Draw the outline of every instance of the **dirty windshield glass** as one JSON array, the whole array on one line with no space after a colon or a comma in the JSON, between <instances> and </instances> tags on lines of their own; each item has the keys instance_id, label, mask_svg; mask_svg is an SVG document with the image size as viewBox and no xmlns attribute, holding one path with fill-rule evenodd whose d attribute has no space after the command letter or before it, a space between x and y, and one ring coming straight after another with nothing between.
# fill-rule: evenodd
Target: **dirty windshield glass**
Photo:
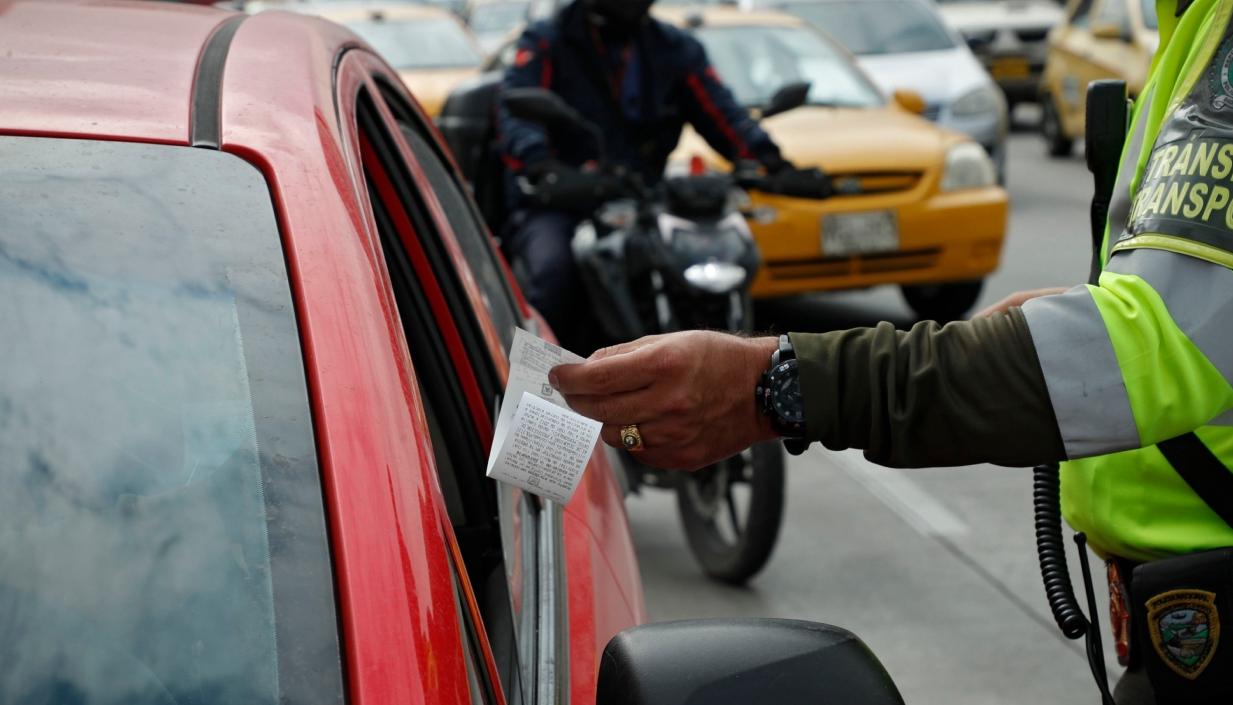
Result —
<instances>
[{"instance_id":1,"label":"dirty windshield glass","mask_svg":"<svg viewBox=\"0 0 1233 705\"><path fill-rule=\"evenodd\" d=\"M0 703L55 703L59 705L171 705L338 703L342 698L337 631L321 495L300 350L284 262L268 189L257 170L235 157L208 150L112 142L0 137L0 361L7 373L0 378L0 641Z\"/></svg>"},{"instance_id":2,"label":"dirty windshield glass","mask_svg":"<svg viewBox=\"0 0 1233 705\"><path fill-rule=\"evenodd\" d=\"M826 32L857 55L872 55L940 51L954 48L956 44L935 14L933 9L915 0L856 0L845 2L794 2L784 5L782 9L802 18Z\"/></svg>"},{"instance_id":3,"label":"dirty windshield glass","mask_svg":"<svg viewBox=\"0 0 1233 705\"><path fill-rule=\"evenodd\" d=\"M396 70L421 69L470 68L480 65L482 57L461 26L452 20L445 18L434 19L394 20L369 20L349 22L345 25L366 41Z\"/></svg>"}]
</instances>

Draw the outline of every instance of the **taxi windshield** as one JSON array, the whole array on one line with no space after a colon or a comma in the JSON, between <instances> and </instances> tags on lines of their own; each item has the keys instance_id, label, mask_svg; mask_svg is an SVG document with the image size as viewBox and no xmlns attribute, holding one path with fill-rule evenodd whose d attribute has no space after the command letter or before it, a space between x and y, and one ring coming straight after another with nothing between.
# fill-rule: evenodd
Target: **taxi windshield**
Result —
<instances>
[{"instance_id":1,"label":"taxi windshield","mask_svg":"<svg viewBox=\"0 0 1233 705\"><path fill-rule=\"evenodd\" d=\"M915 0L853 0L841 2L791 2L782 6L783 10L802 18L831 35L857 55L874 55L948 50L957 45L943 26L932 9Z\"/></svg>"},{"instance_id":2,"label":"taxi windshield","mask_svg":"<svg viewBox=\"0 0 1233 705\"><path fill-rule=\"evenodd\" d=\"M864 108L882 105L884 98L843 52L814 30L804 26L709 26L696 30L698 39L703 43L715 68L741 104L750 107L765 106L779 88L791 83L805 81L811 83L808 104L822 106Z\"/></svg>"},{"instance_id":3,"label":"taxi windshield","mask_svg":"<svg viewBox=\"0 0 1233 705\"><path fill-rule=\"evenodd\" d=\"M490 2L477 5L471 14L469 20L473 31L480 34L503 32L508 31L526 19L529 4L529 0L518 0L505 2Z\"/></svg>"},{"instance_id":4,"label":"taxi windshield","mask_svg":"<svg viewBox=\"0 0 1233 705\"><path fill-rule=\"evenodd\" d=\"M347 22L346 26L370 44L395 70L465 68L477 67L483 59L480 52L468 37L465 30L454 20L442 17L433 19L418 18L405 20L371 19Z\"/></svg>"}]
</instances>

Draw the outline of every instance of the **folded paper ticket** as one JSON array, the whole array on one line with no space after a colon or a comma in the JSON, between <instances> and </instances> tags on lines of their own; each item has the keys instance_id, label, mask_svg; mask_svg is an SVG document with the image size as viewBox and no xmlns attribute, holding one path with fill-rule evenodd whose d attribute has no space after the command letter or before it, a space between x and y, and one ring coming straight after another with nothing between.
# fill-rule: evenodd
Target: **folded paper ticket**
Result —
<instances>
[{"instance_id":1,"label":"folded paper ticket","mask_svg":"<svg viewBox=\"0 0 1233 705\"><path fill-rule=\"evenodd\" d=\"M602 424L570 410L562 396L549 384L548 373L556 365L582 363L583 358L517 328L510 353L510 374L497 422L487 468L487 476L562 504L567 503L576 490L599 436Z\"/></svg>"}]
</instances>

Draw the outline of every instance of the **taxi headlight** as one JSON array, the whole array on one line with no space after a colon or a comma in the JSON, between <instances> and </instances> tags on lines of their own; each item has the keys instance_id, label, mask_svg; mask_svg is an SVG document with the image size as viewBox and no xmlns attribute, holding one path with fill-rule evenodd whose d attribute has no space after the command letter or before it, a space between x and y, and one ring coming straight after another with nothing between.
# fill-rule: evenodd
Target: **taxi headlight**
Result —
<instances>
[{"instance_id":1,"label":"taxi headlight","mask_svg":"<svg viewBox=\"0 0 1233 705\"><path fill-rule=\"evenodd\" d=\"M980 86L964 94L951 104L951 114L956 117L972 117L980 115L999 112L1002 98L998 92L987 86Z\"/></svg>"},{"instance_id":2,"label":"taxi headlight","mask_svg":"<svg viewBox=\"0 0 1233 705\"><path fill-rule=\"evenodd\" d=\"M996 169L991 159L980 145L970 142L966 142L953 146L947 156L941 187L943 191L953 191L989 187L996 184Z\"/></svg>"}]
</instances>

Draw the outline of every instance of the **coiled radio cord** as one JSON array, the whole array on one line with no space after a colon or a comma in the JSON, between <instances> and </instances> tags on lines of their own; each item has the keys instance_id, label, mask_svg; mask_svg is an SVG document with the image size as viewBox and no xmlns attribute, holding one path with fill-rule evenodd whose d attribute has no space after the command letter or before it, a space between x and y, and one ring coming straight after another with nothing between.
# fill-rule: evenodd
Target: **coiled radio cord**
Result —
<instances>
[{"instance_id":1,"label":"coiled radio cord","mask_svg":"<svg viewBox=\"0 0 1233 705\"><path fill-rule=\"evenodd\" d=\"M1035 468L1033 479L1033 504L1037 552L1048 605L1062 634L1072 641L1086 636L1085 649L1093 677L1101 694L1103 705L1116 705L1109 690L1097 613L1097 608L1086 544L1086 536L1081 531L1074 536L1078 548L1090 619L1084 615L1073 589L1068 567L1062 531L1059 466L1055 465L1043 465Z\"/></svg>"}]
</instances>

